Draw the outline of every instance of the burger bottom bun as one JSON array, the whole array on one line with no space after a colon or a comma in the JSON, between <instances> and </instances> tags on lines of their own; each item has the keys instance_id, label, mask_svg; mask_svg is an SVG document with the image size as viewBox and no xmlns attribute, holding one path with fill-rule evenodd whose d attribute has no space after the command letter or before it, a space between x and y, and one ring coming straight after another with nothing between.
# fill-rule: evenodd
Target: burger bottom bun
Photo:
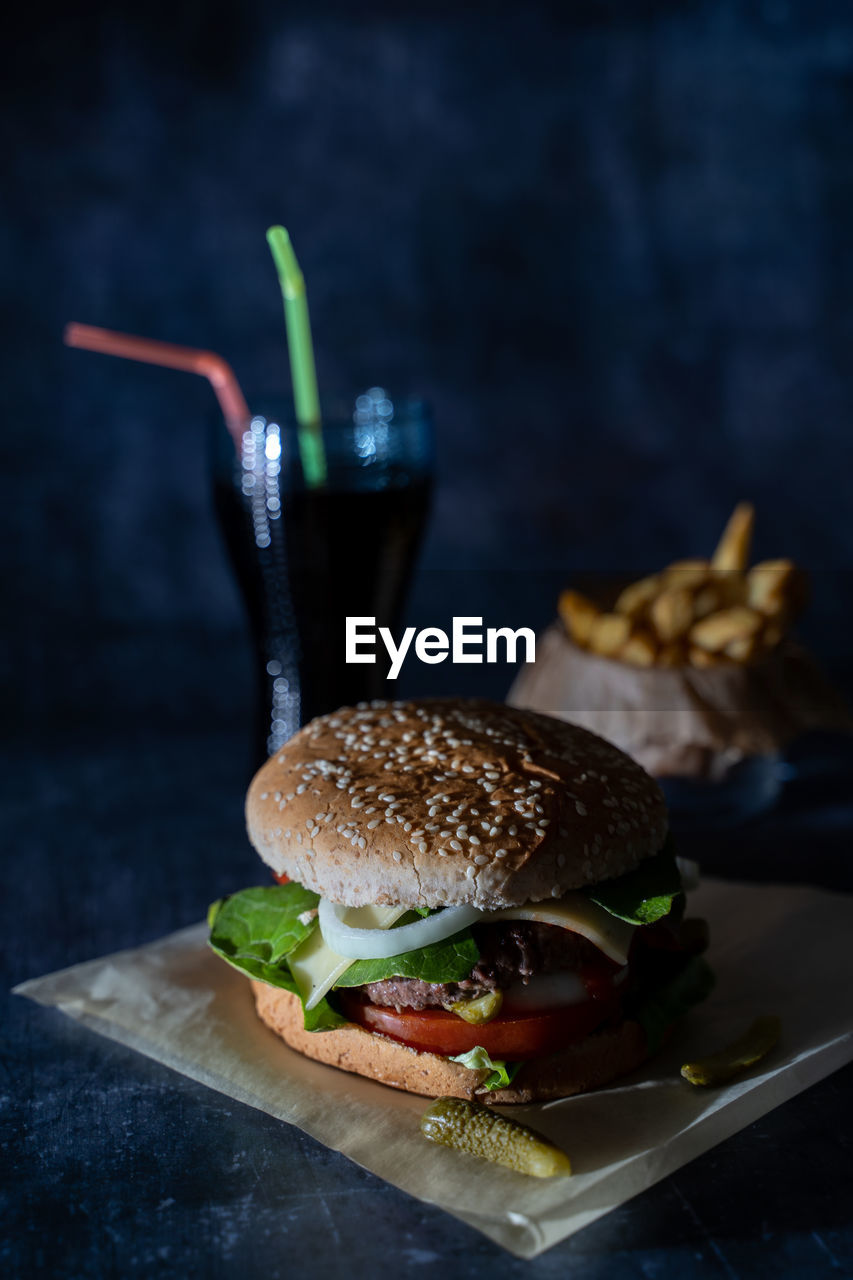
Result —
<instances>
[{"instance_id":1,"label":"burger bottom bun","mask_svg":"<svg viewBox=\"0 0 853 1280\"><path fill-rule=\"evenodd\" d=\"M570 1096L605 1084L636 1069L648 1056L644 1032L633 1020L594 1033L568 1049L526 1063L509 1088L489 1092L480 1088L489 1071L472 1070L433 1053L418 1051L396 1041L351 1024L331 1031L307 1032L304 1028L301 1002L294 994L252 979L257 1012L263 1022L297 1052L322 1063L375 1080L395 1088L428 1097L453 1096L493 1104L523 1104Z\"/></svg>"}]
</instances>

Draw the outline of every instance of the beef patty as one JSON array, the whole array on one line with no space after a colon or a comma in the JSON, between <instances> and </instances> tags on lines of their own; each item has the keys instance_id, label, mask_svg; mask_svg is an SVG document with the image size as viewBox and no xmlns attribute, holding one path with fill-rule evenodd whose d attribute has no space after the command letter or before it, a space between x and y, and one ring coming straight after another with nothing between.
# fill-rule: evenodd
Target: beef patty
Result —
<instances>
[{"instance_id":1,"label":"beef patty","mask_svg":"<svg viewBox=\"0 0 853 1280\"><path fill-rule=\"evenodd\" d=\"M580 935L552 925L522 921L474 926L472 931L481 956L468 978L456 983L431 984L418 979L392 978L368 984L360 989L373 1004L418 1010L439 1008L458 1000L475 998L497 988L505 989L518 980L525 982L537 974L576 970L587 963L611 964L594 945Z\"/></svg>"}]
</instances>

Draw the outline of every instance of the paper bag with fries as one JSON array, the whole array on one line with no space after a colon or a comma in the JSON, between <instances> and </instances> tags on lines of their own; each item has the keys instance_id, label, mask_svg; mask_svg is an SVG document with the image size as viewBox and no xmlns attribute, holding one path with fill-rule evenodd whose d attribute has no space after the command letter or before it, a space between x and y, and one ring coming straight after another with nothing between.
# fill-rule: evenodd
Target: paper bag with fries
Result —
<instances>
[{"instance_id":1,"label":"paper bag with fries","mask_svg":"<svg viewBox=\"0 0 853 1280\"><path fill-rule=\"evenodd\" d=\"M745 756L773 754L803 732L814 729L851 729L851 718L806 654L789 639L789 628L806 603L806 578L789 559L770 560L748 567L754 520L751 504L737 505L710 560L684 560L626 586L606 608L574 590L564 590L559 600L560 619L537 642L537 662L522 669L507 698L511 704L547 712L589 727L624 748L655 775L720 779Z\"/></svg>"}]
</instances>

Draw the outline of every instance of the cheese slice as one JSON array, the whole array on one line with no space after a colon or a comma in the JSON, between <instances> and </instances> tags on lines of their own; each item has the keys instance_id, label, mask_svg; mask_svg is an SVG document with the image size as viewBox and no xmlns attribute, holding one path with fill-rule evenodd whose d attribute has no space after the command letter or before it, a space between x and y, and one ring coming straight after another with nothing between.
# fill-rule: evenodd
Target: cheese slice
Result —
<instances>
[{"instance_id":1,"label":"cheese slice","mask_svg":"<svg viewBox=\"0 0 853 1280\"><path fill-rule=\"evenodd\" d=\"M484 920L519 919L554 925L579 934L586 938L609 958L621 966L628 962L628 952L636 926L615 917L581 893L568 892L560 899L533 903L484 914Z\"/></svg>"},{"instance_id":2,"label":"cheese slice","mask_svg":"<svg viewBox=\"0 0 853 1280\"><path fill-rule=\"evenodd\" d=\"M318 928L286 958L288 966L307 1009L313 1009L354 962L352 958L339 955L326 945L321 932ZM346 923L354 927L368 929L388 929L410 909L404 906L366 906L346 911Z\"/></svg>"},{"instance_id":3,"label":"cheese slice","mask_svg":"<svg viewBox=\"0 0 853 1280\"><path fill-rule=\"evenodd\" d=\"M580 893L567 893L561 898L482 914L482 923L504 919L520 919L553 925L577 933L586 938L609 958L621 966L627 964L629 950L635 927L615 917ZM354 961L335 952L326 944L318 927L288 958L288 965L307 1009L315 1008ZM366 906L347 910L346 923L358 928L388 929L410 909L402 906Z\"/></svg>"}]
</instances>

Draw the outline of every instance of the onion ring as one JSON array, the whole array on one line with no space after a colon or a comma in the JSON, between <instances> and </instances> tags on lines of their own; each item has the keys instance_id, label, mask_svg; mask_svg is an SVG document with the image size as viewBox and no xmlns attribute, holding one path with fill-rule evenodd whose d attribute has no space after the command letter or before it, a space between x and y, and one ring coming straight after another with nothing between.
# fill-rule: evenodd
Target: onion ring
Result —
<instances>
[{"instance_id":1,"label":"onion ring","mask_svg":"<svg viewBox=\"0 0 853 1280\"><path fill-rule=\"evenodd\" d=\"M434 914L398 928L379 929L375 928L365 929L348 925L343 918L347 908L321 897L319 904L319 926L326 945L338 955L353 959L385 959L423 948L452 936L483 917L483 912L466 905L446 908Z\"/></svg>"}]
</instances>

